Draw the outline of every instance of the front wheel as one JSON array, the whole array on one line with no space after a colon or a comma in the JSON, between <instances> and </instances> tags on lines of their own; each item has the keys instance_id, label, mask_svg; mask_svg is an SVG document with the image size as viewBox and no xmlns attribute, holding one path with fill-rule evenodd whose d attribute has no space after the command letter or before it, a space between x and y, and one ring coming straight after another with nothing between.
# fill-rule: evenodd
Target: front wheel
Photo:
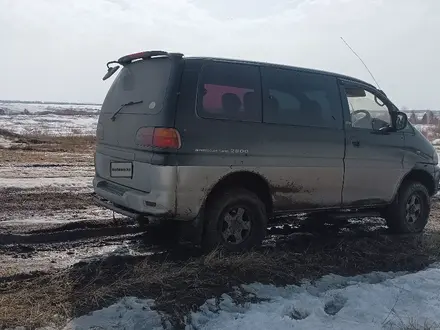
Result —
<instances>
[{"instance_id":1,"label":"front wheel","mask_svg":"<svg viewBox=\"0 0 440 330\"><path fill-rule=\"evenodd\" d=\"M430 213L430 196L425 186L417 182L408 182L403 183L394 202L388 207L385 213L385 217L388 227L392 232L404 234L407 233L419 233L426 227Z\"/></svg>"},{"instance_id":2,"label":"front wheel","mask_svg":"<svg viewBox=\"0 0 440 330\"><path fill-rule=\"evenodd\" d=\"M247 250L253 247L260 245L266 234L267 220L265 204L259 199L257 195L245 189L234 189L220 193L213 197L206 207L205 220L205 229L203 235L202 244L205 251L209 251L220 246L229 251L238 251Z\"/></svg>"}]
</instances>

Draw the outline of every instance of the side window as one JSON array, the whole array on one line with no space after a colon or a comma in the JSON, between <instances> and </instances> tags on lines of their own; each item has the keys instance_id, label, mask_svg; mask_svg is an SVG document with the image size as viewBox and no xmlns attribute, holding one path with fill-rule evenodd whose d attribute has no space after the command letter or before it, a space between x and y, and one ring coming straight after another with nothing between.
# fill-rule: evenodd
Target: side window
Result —
<instances>
[{"instance_id":1,"label":"side window","mask_svg":"<svg viewBox=\"0 0 440 330\"><path fill-rule=\"evenodd\" d=\"M389 109L380 98L362 87L345 87L346 94L351 118L351 127L374 130L379 130L382 128L391 126L392 122Z\"/></svg>"},{"instance_id":2,"label":"side window","mask_svg":"<svg viewBox=\"0 0 440 330\"><path fill-rule=\"evenodd\" d=\"M335 77L312 73L283 69L264 67L262 71L263 95L263 121L267 123L302 126L324 127L331 128L342 128L342 109L337 81Z\"/></svg>"},{"instance_id":3,"label":"side window","mask_svg":"<svg viewBox=\"0 0 440 330\"><path fill-rule=\"evenodd\" d=\"M297 112L295 111L300 111L300 102L294 95L287 93L282 92L274 89L269 89L269 95L278 101L279 107L281 109L287 110L289 109L292 111Z\"/></svg>"},{"instance_id":4,"label":"side window","mask_svg":"<svg viewBox=\"0 0 440 330\"><path fill-rule=\"evenodd\" d=\"M242 64L213 62L204 67L200 76L198 86L197 112L200 117L216 119L224 119L242 121L261 122L261 114L262 110L261 99L261 88L259 67Z\"/></svg>"}]
</instances>

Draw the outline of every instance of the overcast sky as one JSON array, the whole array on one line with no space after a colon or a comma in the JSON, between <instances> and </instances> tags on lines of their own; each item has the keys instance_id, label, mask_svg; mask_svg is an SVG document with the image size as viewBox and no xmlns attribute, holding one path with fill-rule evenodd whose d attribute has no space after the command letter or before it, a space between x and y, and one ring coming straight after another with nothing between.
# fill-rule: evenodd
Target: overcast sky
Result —
<instances>
[{"instance_id":1,"label":"overcast sky","mask_svg":"<svg viewBox=\"0 0 440 330\"><path fill-rule=\"evenodd\" d=\"M380 85L396 105L417 108L440 109L440 0L137 0L0 0L0 99L101 102L112 80L102 81L106 62L132 52L156 49L181 52L187 55L203 55L249 59L309 67L344 73L372 82L371 78L361 63L340 40L341 35L358 52L374 74Z\"/></svg>"}]
</instances>

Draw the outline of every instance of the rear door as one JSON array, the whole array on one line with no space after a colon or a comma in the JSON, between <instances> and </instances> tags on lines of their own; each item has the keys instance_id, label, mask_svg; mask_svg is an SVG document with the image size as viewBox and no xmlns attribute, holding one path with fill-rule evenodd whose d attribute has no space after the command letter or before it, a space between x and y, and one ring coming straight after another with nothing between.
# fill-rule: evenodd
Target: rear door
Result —
<instances>
[{"instance_id":1,"label":"rear door","mask_svg":"<svg viewBox=\"0 0 440 330\"><path fill-rule=\"evenodd\" d=\"M392 122L391 116L392 106L375 90L369 86L347 81L341 81L342 96L345 114L347 119L345 124L347 135L346 143L345 172L343 194L343 206L370 206L387 203L391 201L399 183L404 174L403 166L405 141L403 132L386 132L383 127L390 126Z\"/></svg>"},{"instance_id":2,"label":"rear door","mask_svg":"<svg viewBox=\"0 0 440 330\"><path fill-rule=\"evenodd\" d=\"M179 81L179 67L176 59L169 57L159 57L140 60L125 65L112 84L103 103L97 127L97 141L96 170L99 177L127 186L148 192L148 180L145 176L151 163L157 158L163 161L162 155L168 152L163 150L155 150L138 142L140 129L159 127L174 127L176 88Z\"/></svg>"},{"instance_id":3,"label":"rear door","mask_svg":"<svg viewBox=\"0 0 440 330\"><path fill-rule=\"evenodd\" d=\"M103 103L98 124L98 132L99 143L127 150L134 150L139 149L135 142L136 133L139 128L146 126L163 126L169 124L173 125L173 118L167 111L163 111L165 107L166 95L171 75L172 65L172 60L165 57L137 61L127 65L123 68L112 84L107 94ZM115 114L119 109L119 113Z\"/></svg>"}]
</instances>

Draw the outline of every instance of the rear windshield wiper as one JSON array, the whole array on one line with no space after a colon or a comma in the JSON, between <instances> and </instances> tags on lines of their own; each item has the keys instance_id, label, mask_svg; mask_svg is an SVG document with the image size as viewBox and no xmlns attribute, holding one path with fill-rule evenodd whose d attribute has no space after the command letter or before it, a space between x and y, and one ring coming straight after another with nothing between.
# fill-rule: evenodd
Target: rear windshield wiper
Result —
<instances>
[{"instance_id":1,"label":"rear windshield wiper","mask_svg":"<svg viewBox=\"0 0 440 330\"><path fill-rule=\"evenodd\" d=\"M114 113L110 119L113 121L115 121L117 115L124 107L134 105L143 103L143 100L139 100L141 101L131 101L127 103L121 105L119 109Z\"/></svg>"}]
</instances>

